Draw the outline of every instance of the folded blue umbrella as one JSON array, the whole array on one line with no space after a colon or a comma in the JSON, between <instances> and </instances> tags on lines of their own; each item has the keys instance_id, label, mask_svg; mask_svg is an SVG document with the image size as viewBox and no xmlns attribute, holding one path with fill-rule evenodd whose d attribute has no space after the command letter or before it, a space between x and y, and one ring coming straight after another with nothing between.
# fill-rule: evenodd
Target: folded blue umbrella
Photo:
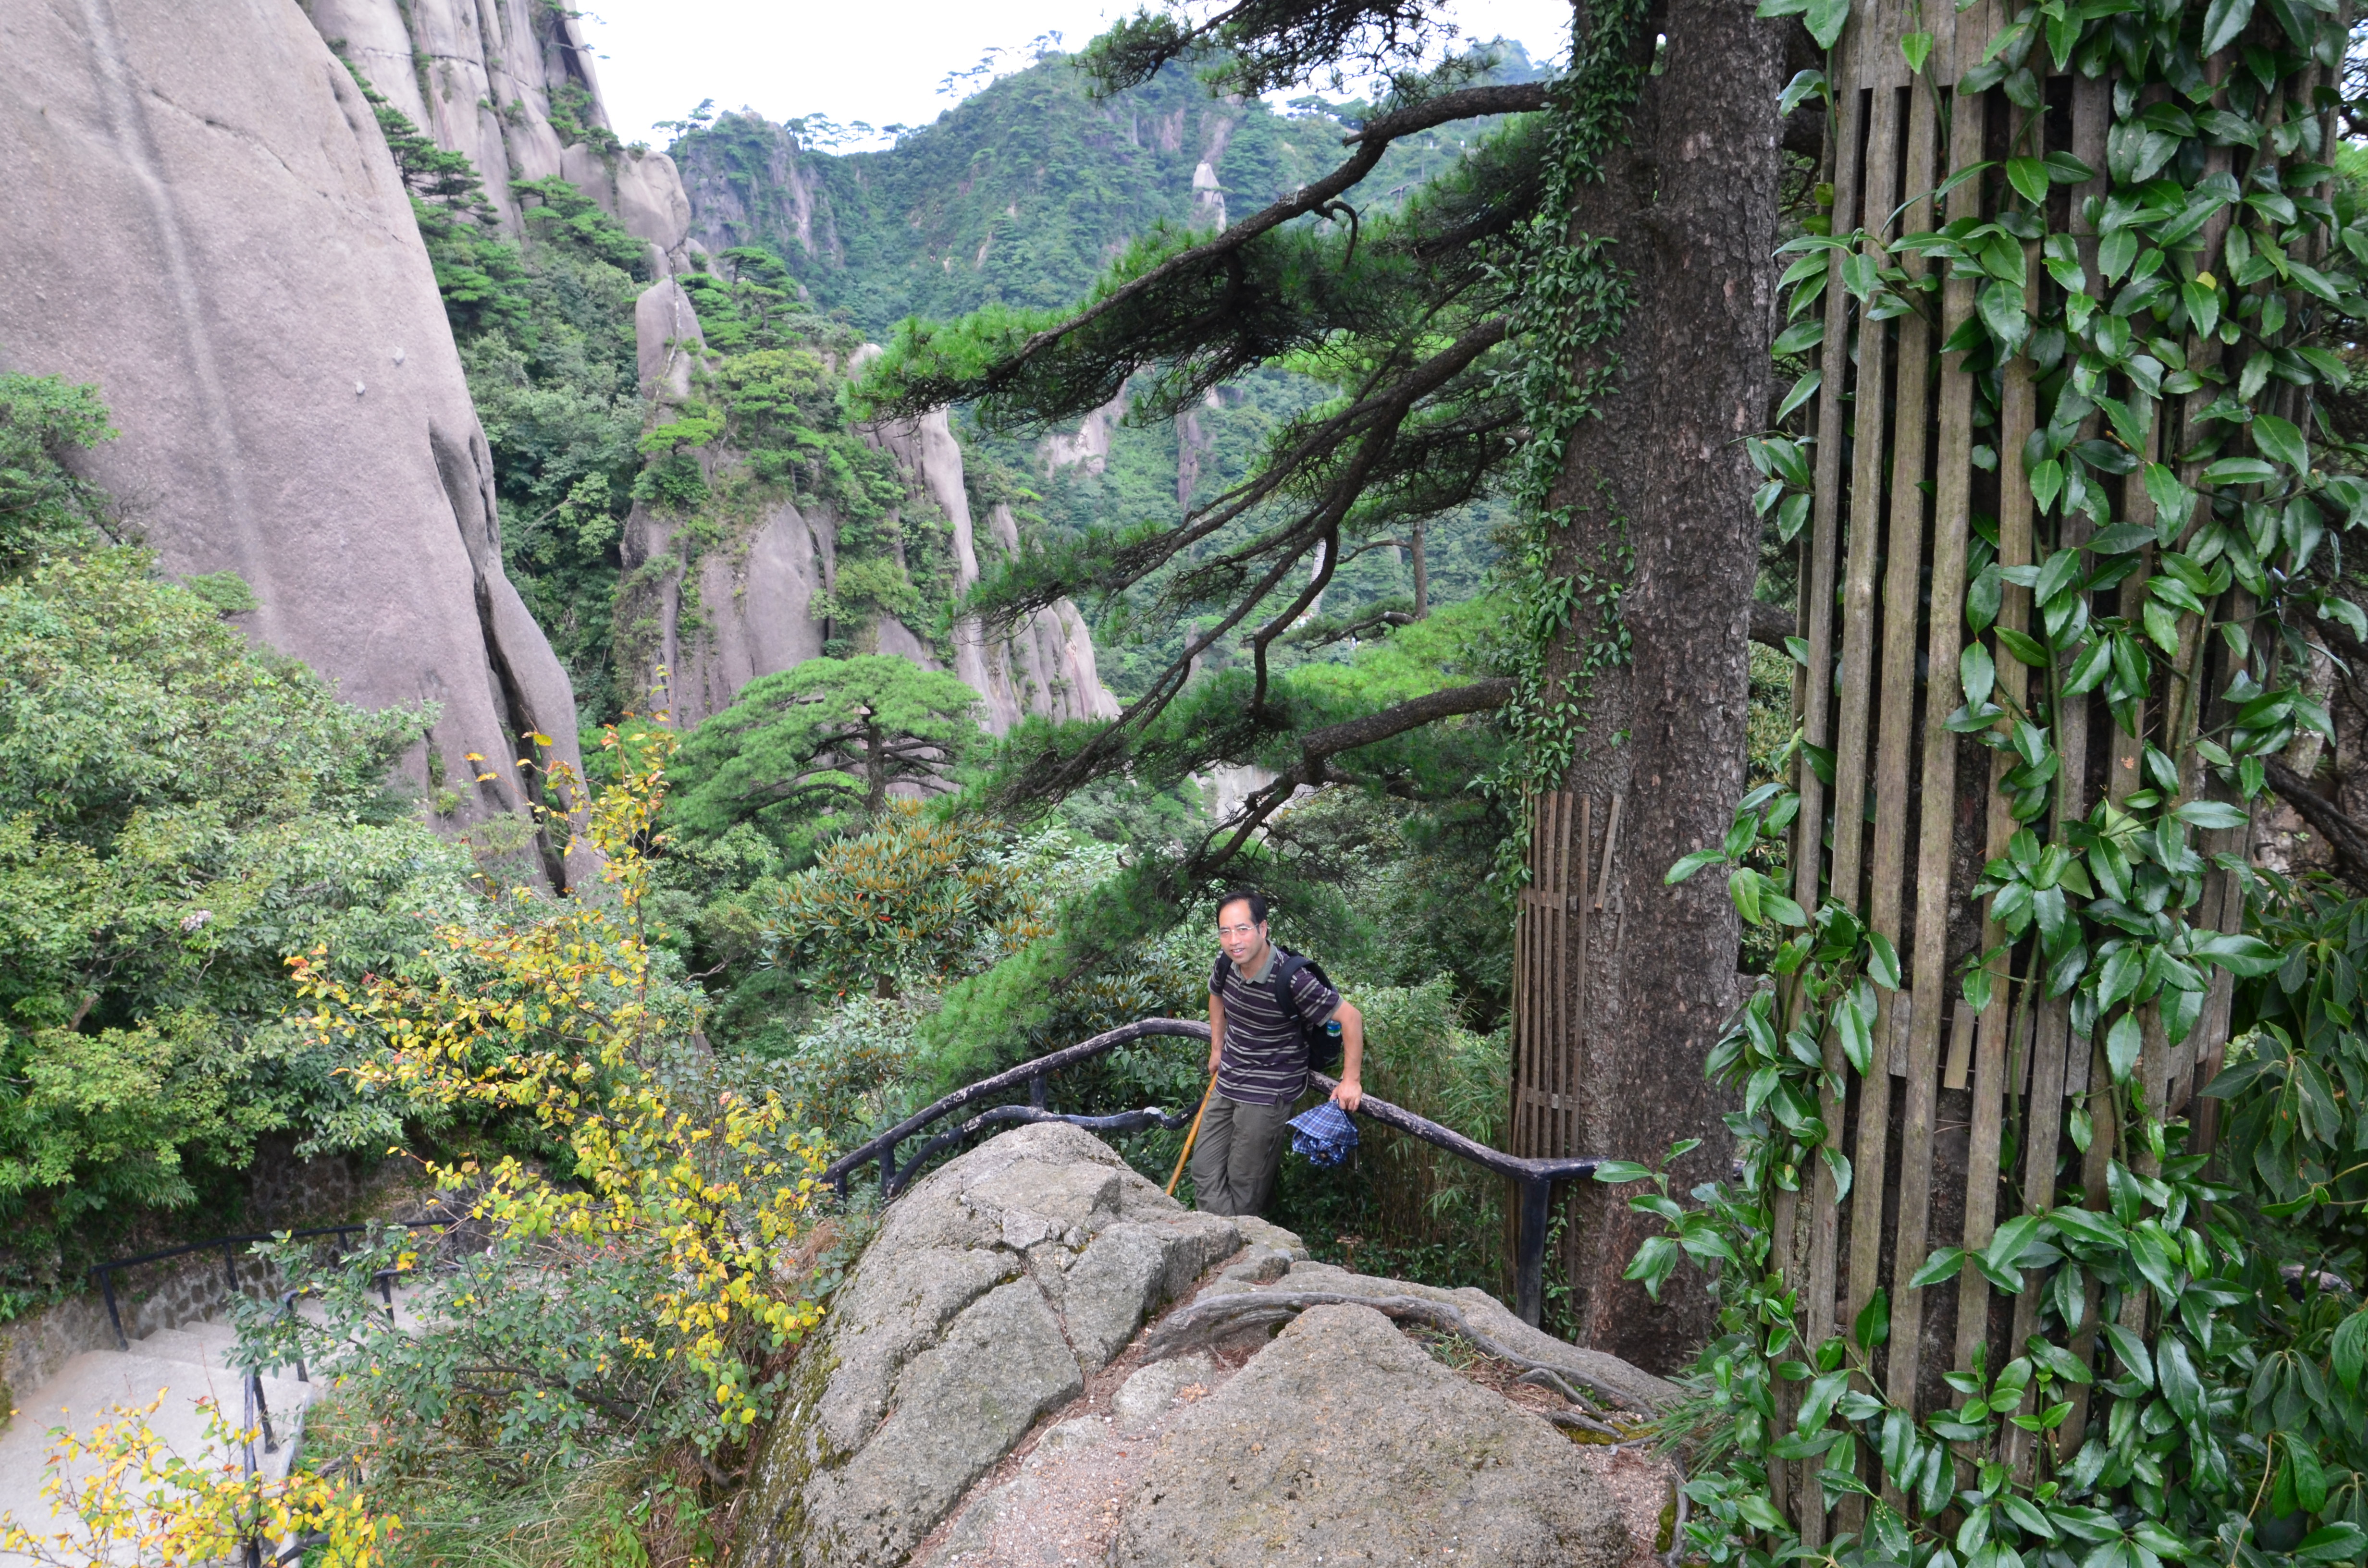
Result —
<instances>
[{"instance_id":1,"label":"folded blue umbrella","mask_svg":"<svg viewBox=\"0 0 2368 1568\"><path fill-rule=\"evenodd\" d=\"M1326 1100L1286 1124L1292 1130L1292 1152L1305 1156L1318 1167L1336 1166L1345 1161L1360 1141L1352 1120L1336 1101Z\"/></svg>"}]
</instances>

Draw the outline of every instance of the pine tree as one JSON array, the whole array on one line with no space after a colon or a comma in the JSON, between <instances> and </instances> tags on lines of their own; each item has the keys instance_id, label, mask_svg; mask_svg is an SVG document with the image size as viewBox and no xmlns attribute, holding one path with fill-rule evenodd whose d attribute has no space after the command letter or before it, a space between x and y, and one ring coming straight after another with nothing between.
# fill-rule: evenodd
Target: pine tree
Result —
<instances>
[{"instance_id":1,"label":"pine tree","mask_svg":"<svg viewBox=\"0 0 2368 1568\"><path fill-rule=\"evenodd\" d=\"M900 656L867 655L845 660L818 658L750 683L731 708L705 722L685 743L676 767L679 790L675 810L688 827L711 835L746 821L775 835L791 833L818 840L879 817L898 785L938 790L951 785L962 756L978 743L977 696L957 677L927 670Z\"/></svg>"},{"instance_id":2,"label":"pine tree","mask_svg":"<svg viewBox=\"0 0 2368 1568\"><path fill-rule=\"evenodd\" d=\"M1452 714L1502 708L1519 746L1496 782L1508 801L1558 788L1624 797L1629 817L1611 871L1625 920L1595 922L1594 950L1563 966L1587 985L1588 1038L1555 1043L1578 1056L1586 1152L1648 1159L1678 1137L1717 1131L1699 1069L1735 991L1737 917L1714 890L1662 885L1670 860L1717 838L1740 784L1750 606L1759 536L1741 439L1767 423L1783 35L1740 0L1579 0L1570 68L1554 84L1484 85L1483 55L1413 70L1444 30L1428 0L1246 0L1201 24L1176 9L1121 24L1085 55L1105 90L1126 86L1175 60L1196 60L1213 90L1256 94L1349 69L1387 71L1391 87L1336 171L1215 235L1161 231L1138 242L1078 309L1053 313L986 310L950 327L908 324L868 383L876 408L897 413L965 400L989 427L1036 427L1082 414L1133 382L1138 417L1169 417L1242 370L1281 358L1328 376L1340 394L1279 432L1255 475L1167 528L1116 528L1019 562L982 594L987 613L1009 616L1070 595L1122 588L1174 563L1167 596L1207 625L1151 689L1090 739L1024 758L1007 793L1054 796L1127 765L1146 743L1189 750L1170 717L1198 661L1223 639L1246 634L1251 675L1238 717L1211 712L1201 733L1213 757L1247 724L1300 758L1176 871L1178 891L1212 881L1296 788L1329 778L1330 758ZM1523 511L1515 673L1301 731L1268 652L1314 605L1344 553L1409 535L1423 520L1489 491L1511 491ZM1634 1244L1623 1209L1581 1199L1570 1257L1581 1336L1654 1366L1677 1364L1704 1324L1698 1297L1660 1312L1634 1312L1620 1276ZM1477 115L1514 116L1455 167L1384 212L1360 185L1394 140ZM1713 1135L1692 1165L1724 1158Z\"/></svg>"}]
</instances>

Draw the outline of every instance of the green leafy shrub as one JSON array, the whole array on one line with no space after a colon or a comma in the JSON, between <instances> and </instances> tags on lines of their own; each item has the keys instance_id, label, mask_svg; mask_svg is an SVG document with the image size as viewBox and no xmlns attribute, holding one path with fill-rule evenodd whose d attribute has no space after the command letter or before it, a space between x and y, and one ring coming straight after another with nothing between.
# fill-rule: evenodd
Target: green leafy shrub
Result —
<instances>
[{"instance_id":1,"label":"green leafy shrub","mask_svg":"<svg viewBox=\"0 0 2368 1568\"><path fill-rule=\"evenodd\" d=\"M411 972L341 978L324 949L297 961L309 1037L354 1056L364 1086L484 1123L519 1123L540 1135L537 1161L468 1153L427 1166L472 1224L430 1238L375 1230L356 1256L329 1260L292 1238L266 1250L290 1288L318 1295L317 1316L283 1312L275 1298L240 1301L241 1356L251 1365L302 1360L344 1382L370 1420L356 1464L385 1503L399 1502L422 1475L495 1477L494 1498L534 1497L552 1467L613 1465L658 1482L676 1526L696 1521L729 1485L723 1465L744 1459L782 1384L781 1360L818 1324L827 1238L808 1224L823 1156L791 1122L792 1106L726 1072L700 1040L698 1007L653 941L648 899L671 734L629 739L606 735L617 778L582 814L602 866L601 884L557 900L520 893L468 922L446 923ZM599 1562L641 1560L655 1509L606 1508L576 1537ZM409 1275L419 1321L415 1332L381 1309L374 1275Z\"/></svg>"},{"instance_id":2,"label":"green leafy shrub","mask_svg":"<svg viewBox=\"0 0 2368 1568\"><path fill-rule=\"evenodd\" d=\"M466 858L428 835L384 784L388 766L430 718L421 711L354 710L305 666L251 645L208 597L155 578L144 551L113 549L43 563L0 595L0 1072L15 1087L0 1100L0 1210L12 1233L0 1259L0 1282L16 1289L53 1280L69 1256L155 1210L186 1207L245 1162L259 1136L289 1130L315 1146L351 1147L386 1126L359 1114L338 1062L307 1048L277 1022L289 996L284 960L332 934L361 966L399 966L417 941L417 911L465 904Z\"/></svg>"},{"instance_id":3,"label":"green leafy shrub","mask_svg":"<svg viewBox=\"0 0 2368 1568\"><path fill-rule=\"evenodd\" d=\"M917 801L893 800L868 833L825 847L815 865L768 891L760 931L774 961L793 967L807 984L836 993L872 989L886 996L910 971L939 978L984 947L1005 951L1047 933L1045 903L1011 863L992 854L1001 832L994 822L933 814Z\"/></svg>"},{"instance_id":4,"label":"green leafy shrub","mask_svg":"<svg viewBox=\"0 0 2368 1568\"><path fill-rule=\"evenodd\" d=\"M593 119L597 105L591 90L574 82L562 82L550 90L548 107L550 122L563 144L585 143L609 159L619 155L623 146L614 132Z\"/></svg>"},{"instance_id":5,"label":"green leafy shrub","mask_svg":"<svg viewBox=\"0 0 2368 1568\"><path fill-rule=\"evenodd\" d=\"M650 277L649 245L635 237L588 196L564 179L555 176L533 180L512 180L509 190L520 201L529 231L549 243L568 245L643 282Z\"/></svg>"},{"instance_id":6,"label":"green leafy shrub","mask_svg":"<svg viewBox=\"0 0 2368 1568\"><path fill-rule=\"evenodd\" d=\"M44 554L95 546L109 532L113 504L104 491L74 474L59 460L71 451L87 449L116 436L97 387L71 383L57 376L35 377L11 373L0 375L0 575L13 574Z\"/></svg>"},{"instance_id":7,"label":"green leafy shrub","mask_svg":"<svg viewBox=\"0 0 2368 1568\"><path fill-rule=\"evenodd\" d=\"M924 1090L913 1072L913 1028L918 999L909 995L882 997L857 992L842 996L780 1051L766 1051L742 1061L738 1069L751 1084L768 1088L793 1106L802 1120L833 1149L848 1149L917 1108Z\"/></svg>"}]
</instances>

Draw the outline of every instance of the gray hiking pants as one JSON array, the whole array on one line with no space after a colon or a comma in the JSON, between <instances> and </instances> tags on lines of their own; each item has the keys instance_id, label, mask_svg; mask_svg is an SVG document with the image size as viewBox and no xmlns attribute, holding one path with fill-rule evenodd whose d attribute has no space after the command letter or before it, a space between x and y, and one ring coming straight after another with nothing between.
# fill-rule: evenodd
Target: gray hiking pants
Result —
<instances>
[{"instance_id":1,"label":"gray hiking pants","mask_svg":"<svg viewBox=\"0 0 2368 1568\"><path fill-rule=\"evenodd\" d=\"M1258 1215L1270 1200L1281 1158L1289 1142L1290 1102L1269 1105L1237 1102L1219 1094L1211 1094L1190 1164L1199 1210L1221 1216Z\"/></svg>"}]
</instances>

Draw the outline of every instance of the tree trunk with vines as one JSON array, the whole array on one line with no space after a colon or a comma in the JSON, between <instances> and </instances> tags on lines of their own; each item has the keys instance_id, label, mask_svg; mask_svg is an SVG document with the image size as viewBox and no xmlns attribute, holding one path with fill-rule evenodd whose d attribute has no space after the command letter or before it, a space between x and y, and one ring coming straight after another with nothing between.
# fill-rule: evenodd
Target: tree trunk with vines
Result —
<instances>
[{"instance_id":1,"label":"tree trunk with vines","mask_svg":"<svg viewBox=\"0 0 2368 1568\"><path fill-rule=\"evenodd\" d=\"M1620 334L1572 376L1612 369L1599 414L1571 428L1552 506L1568 520L1550 532L1550 573L1575 585L1573 611L1546 651L1547 699L1566 708L1577 737L1566 774L1538 784L1592 795L1599 847L1610 798L1623 800L1599 913L1577 924L1564 969L1585 992L1565 1016L1581 1019L1579 1148L1650 1163L1679 1138L1709 1136L1679 1164L1676 1189L1724 1176L1728 1146L1702 1066L1737 995L1738 918L1723 885L1710 877L1666 887L1663 874L1680 855L1718 843L1743 788L1749 614L1760 528L1750 502L1757 479L1740 443L1765 425L1770 405L1782 46L1779 25L1754 20L1748 0L1669 0L1653 9L1639 47L1665 37L1659 71L1645 82L1628 145L1612 149L1600 182L1579 187L1571 233L1611 240L1611 261L1629 275L1634 297ZM1706 1297L1688 1284L1657 1309L1622 1272L1657 1221L1628 1211L1623 1193L1589 1186L1575 1193L1565 1254L1580 1341L1656 1370L1680 1367L1711 1326Z\"/></svg>"}]
</instances>

